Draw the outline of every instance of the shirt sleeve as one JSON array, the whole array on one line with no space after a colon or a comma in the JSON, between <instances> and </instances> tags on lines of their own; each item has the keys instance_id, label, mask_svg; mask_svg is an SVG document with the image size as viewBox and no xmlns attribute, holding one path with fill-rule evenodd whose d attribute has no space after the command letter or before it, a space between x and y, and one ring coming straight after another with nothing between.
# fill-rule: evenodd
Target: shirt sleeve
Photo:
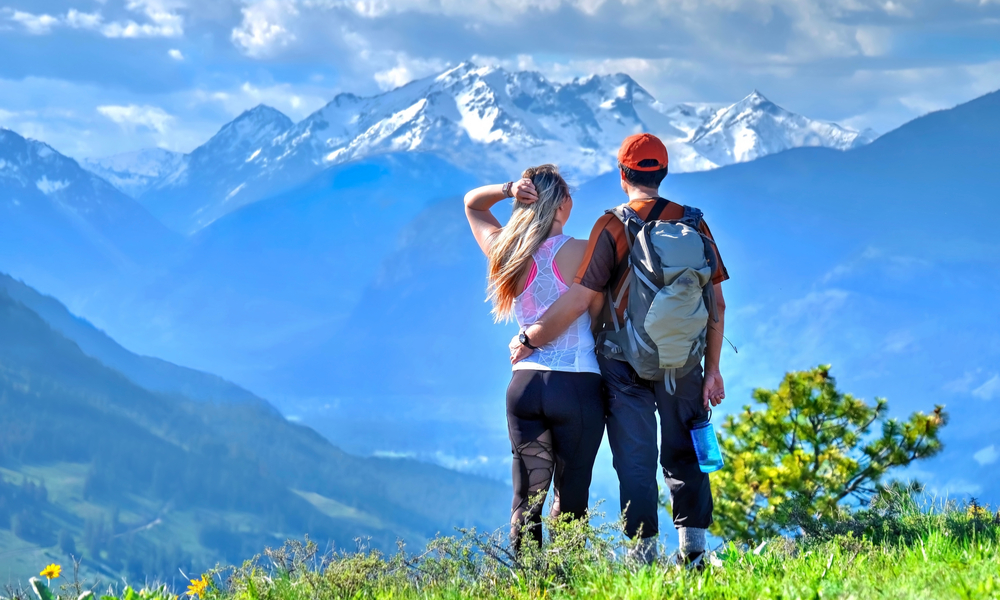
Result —
<instances>
[{"instance_id":1,"label":"shirt sleeve","mask_svg":"<svg viewBox=\"0 0 1000 600\"><path fill-rule=\"evenodd\" d=\"M579 269L574 281L595 292L603 292L610 281L615 264L616 251L614 237L607 229L607 225L614 219L614 215L604 215L595 225L589 238L588 245Z\"/></svg>"},{"instance_id":2,"label":"shirt sleeve","mask_svg":"<svg viewBox=\"0 0 1000 600\"><path fill-rule=\"evenodd\" d=\"M713 284L719 284L729 279L729 275L721 256L717 244L713 243L712 246L716 256L718 267L714 276L713 277ZM706 222L703 220L701 224L702 232L710 239L715 240Z\"/></svg>"}]
</instances>

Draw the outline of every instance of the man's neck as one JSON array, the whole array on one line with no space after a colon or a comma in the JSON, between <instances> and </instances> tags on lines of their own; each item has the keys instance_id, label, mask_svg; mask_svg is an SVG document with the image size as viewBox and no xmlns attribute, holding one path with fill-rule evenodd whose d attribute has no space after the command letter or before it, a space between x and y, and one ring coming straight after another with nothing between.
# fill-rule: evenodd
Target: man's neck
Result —
<instances>
[{"instance_id":1,"label":"man's neck","mask_svg":"<svg viewBox=\"0 0 1000 600\"><path fill-rule=\"evenodd\" d=\"M629 186L627 192L629 201L642 200L659 197L659 193L658 188L643 187Z\"/></svg>"}]
</instances>

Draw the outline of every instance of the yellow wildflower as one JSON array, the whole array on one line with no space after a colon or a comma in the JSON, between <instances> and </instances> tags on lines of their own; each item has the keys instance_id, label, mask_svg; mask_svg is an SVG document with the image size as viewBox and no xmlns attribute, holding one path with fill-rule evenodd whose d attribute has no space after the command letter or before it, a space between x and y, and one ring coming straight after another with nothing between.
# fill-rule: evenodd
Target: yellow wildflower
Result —
<instances>
[{"instance_id":1,"label":"yellow wildflower","mask_svg":"<svg viewBox=\"0 0 1000 600\"><path fill-rule=\"evenodd\" d=\"M40 575L49 579L53 579L58 578L61 574L61 566L56 564L50 564L42 571L41 571Z\"/></svg>"},{"instance_id":2,"label":"yellow wildflower","mask_svg":"<svg viewBox=\"0 0 1000 600\"><path fill-rule=\"evenodd\" d=\"M209 583L204 574L200 579L194 579L190 580L190 584L187 591L187 596L195 596L204 597L204 594L208 587Z\"/></svg>"},{"instance_id":3,"label":"yellow wildflower","mask_svg":"<svg viewBox=\"0 0 1000 600\"><path fill-rule=\"evenodd\" d=\"M990 518L990 512L984 507L980 505L976 504L970 504L967 509L967 513L969 517L974 518Z\"/></svg>"}]
</instances>

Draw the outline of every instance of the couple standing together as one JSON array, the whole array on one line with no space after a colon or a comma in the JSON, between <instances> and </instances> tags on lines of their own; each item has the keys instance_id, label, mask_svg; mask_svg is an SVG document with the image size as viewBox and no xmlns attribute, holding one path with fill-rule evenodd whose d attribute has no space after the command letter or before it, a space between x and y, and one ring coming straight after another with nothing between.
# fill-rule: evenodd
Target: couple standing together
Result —
<instances>
[{"instance_id":1,"label":"couple standing together","mask_svg":"<svg viewBox=\"0 0 1000 600\"><path fill-rule=\"evenodd\" d=\"M659 197L659 187L668 170L667 149L655 135L639 134L625 139L618 154L622 188L629 202L599 218L586 242L562 234L574 204L567 184L552 164L528 169L520 181L480 187L465 195L465 208L474 236L488 259L489 296L497 320L516 319L521 331L510 345L513 374L507 393L507 418L513 456L512 542L519 548L525 530L538 543L542 541L540 495L554 482L551 513L585 517L593 467L606 428L619 481L626 536L640 539L634 552L641 561L655 560L658 525L657 458L670 491L674 525L678 529L682 560L698 563L706 548L706 531L712 521L713 503L708 475L700 469L690 432L691 424L705 420L711 407L719 404L725 396L719 361L723 337L725 303L720 284L729 278L701 213ZM611 340L622 340L619 329L631 328L628 313L636 231L629 223L686 221L691 214L699 216L692 224L705 240L710 268L704 280L705 303L714 302L712 312L691 363L665 377L643 378ZM511 219L503 226L489 210L495 203L515 197ZM662 447L657 447L657 413Z\"/></svg>"}]
</instances>

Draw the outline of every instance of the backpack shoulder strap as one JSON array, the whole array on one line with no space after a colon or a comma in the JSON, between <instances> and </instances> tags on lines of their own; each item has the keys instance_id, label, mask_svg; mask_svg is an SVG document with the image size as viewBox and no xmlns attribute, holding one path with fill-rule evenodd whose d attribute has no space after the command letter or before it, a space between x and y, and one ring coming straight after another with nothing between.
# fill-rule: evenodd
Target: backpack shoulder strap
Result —
<instances>
[{"instance_id":1,"label":"backpack shoulder strap","mask_svg":"<svg viewBox=\"0 0 1000 600\"><path fill-rule=\"evenodd\" d=\"M703 213L700 209L684 205L684 212L681 222L690 226L700 231L700 227L704 219Z\"/></svg>"},{"instance_id":2,"label":"backpack shoulder strap","mask_svg":"<svg viewBox=\"0 0 1000 600\"><path fill-rule=\"evenodd\" d=\"M684 213L681 222L693 228L700 233L705 245L705 253L713 278L719 268L715 252L715 242L701 231L701 226L704 220L703 212L699 209L688 206L684 206ZM703 290L704 300L709 312L711 322L719 322L717 305L714 290L714 285L711 281Z\"/></svg>"},{"instance_id":3,"label":"backpack shoulder strap","mask_svg":"<svg viewBox=\"0 0 1000 600\"><path fill-rule=\"evenodd\" d=\"M647 220L650 221L658 220L669 204L671 202L667 199L660 197L655 198L656 202L649 215Z\"/></svg>"},{"instance_id":4,"label":"backpack shoulder strap","mask_svg":"<svg viewBox=\"0 0 1000 600\"><path fill-rule=\"evenodd\" d=\"M635 237L640 229L645 225L645 221L641 218L635 210L630 207L628 203L626 203L607 210L605 214L612 214L622 223L625 229L625 236L628 246L630 252Z\"/></svg>"}]
</instances>

